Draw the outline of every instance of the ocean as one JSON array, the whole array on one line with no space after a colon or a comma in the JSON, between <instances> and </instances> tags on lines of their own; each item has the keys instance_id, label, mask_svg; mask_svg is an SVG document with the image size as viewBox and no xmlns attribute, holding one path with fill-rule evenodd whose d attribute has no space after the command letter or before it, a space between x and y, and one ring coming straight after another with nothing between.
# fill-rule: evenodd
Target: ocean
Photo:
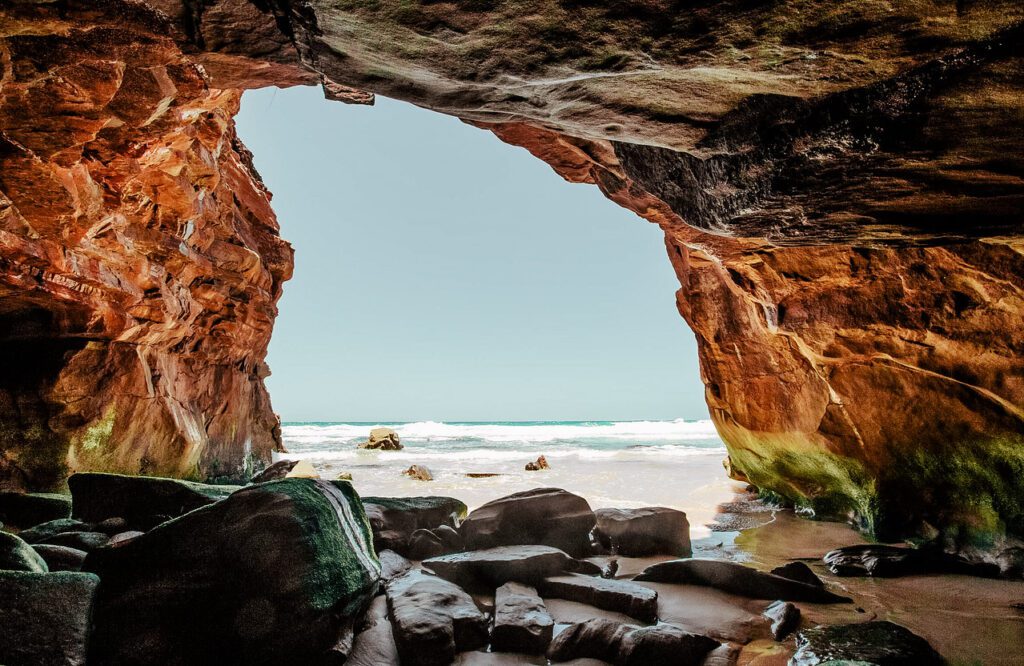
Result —
<instances>
[{"instance_id":1,"label":"ocean","mask_svg":"<svg viewBox=\"0 0 1024 666\"><path fill-rule=\"evenodd\" d=\"M409 496L420 495L447 495L460 499L472 509L497 497L536 487L560 487L585 497L594 508L613 507L666 506L687 511L694 537L706 536L718 504L729 500L740 486L726 477L721 462L727 453L710 420L675 421L445 422L385 423L353 422L284 423L282 431L288 458L309 460L324 478L334 478L345 472L352 474L354 487L363 495ZM400 451L369 451L356 448L374 427L393 427L405 448ZM414 463L430 468L435 481L416 481L400 474ZM544 454L551 468L528 473L523 466ZM494 476L473 477L469 474Z\"/></svg>"}]
</instances>

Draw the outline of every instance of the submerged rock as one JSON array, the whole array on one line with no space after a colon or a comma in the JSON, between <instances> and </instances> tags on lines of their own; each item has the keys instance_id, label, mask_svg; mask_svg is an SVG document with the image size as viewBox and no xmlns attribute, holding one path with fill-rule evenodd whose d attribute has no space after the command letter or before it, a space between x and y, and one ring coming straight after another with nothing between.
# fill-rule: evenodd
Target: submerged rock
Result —
<instances>
[{"instance_id":1,"label":"submerged rock","mask_svg":"<svg viewBox=\"0 0 1024 666\"><path fill-rule=\"evenodd\" d=\"M406 470L402 472L402 474L416 480L423 481L432 481L434 478L432 472L426 466L416 464L411 466Z\"/></svg>"},{"instance_id":2,"label":"submerged rock","mask_svg":"<svg viewBox=\"0 0 1024 666\"><path fill-rule=\"evenodd\" d=\"M506 546L474 551L463 552L427 559L422 564L439 576L470 590L491 590L510 581L535 585L545 578L579 569L579 563L561 550L546 546Z\"/></svg>"},{"instance_id":3,"label":"submerged rock","mask_svg":"<svg viewBox=\"0 0 1024 666\"><path fill-rule=\"evenodd\" d=\"M383 450L387 451L398 450L404 448L400 441L397 432L390 428L382 427L372 429L366 442L359 444L359 449Z\"/></svg>"},{"instance_id":4,"label":"submerged rock","mask_svg":"<svg viewBox=\"0 0 1024 666\"><path fill-rule=\"evenodd\" d=\"M525 471L538 471L548 469L550 468L545 456L541 455L536 461L530 462L525 465Z\"/></svg>"},{"instance_id":5,"label":"submerged rock","mask_svg":"<svg viewBox=\"0 0 1024 666\"><path fill-rule=\"evenodd\" d=\"M18 536L5 532L0 532L0 570L20 571L24 572L43 573L48 572L48 566L43 557L39 554L27 543Z\"/></svg>"},{"instance_id":6,"label":"submerged rock","mask_svg":"<svg viewBox=\"0 0 1024 666\"><path fill-rule=\"evenodd\" d=\"M641 557L651 555L672 555L678 557L690 557L692 553L689 531L689 525L685 512L663 507L645 507L633 509L598 509L594 511L597 523L596 535L601 545L620 555L630 557Z\"/></svg>"},{"instance_id":7,"label":"submerged rock","mask_svg":"<svg viewBox=\"0 0 1024 666\"><path fill-rule=\"evenodd\" d=\"M89 659L110 666L146 663L174 666L209 664L259 665L313 663L334 647L345 628L346 619L360 615L377 591L380 566L372 550L369 526L357 495L350 486L307 479L286 479L248 487L215 504L194 511L119 546L95 551L88 556L84 568L100 575L103 581L96 601L94 630Z\"/></svg>"},{"instance_id":8,"label":"submerged rock","mask_svg":"<svg viewBox=\"0 0 1024 666\"><path fill-rule=\"evenodd\" d=\"M45 544L37 544L32 546L33 550L39 554L46 563L48 570L52 572L63 571L80 571L87 555L86 551L70 547Z\"/></svg>"},{"instance_id":9,"label":"submerged rock","mask_svg":"<svg viewBox=\"0 0 1024 666\"><path fill-rule=\"evenodd\" d=\"M166 478L94 473L73 474L68 480L73 500L73 516L92 523L114 517L124 518L131 529L147 530L162 522L215 502L226 497L236 490L237 486L220 486L196 483Z\"/></svg>"},{"instance_id":10,"label":"submerged rock","mask_svg":"<svg viewBox=\"0 0 1024 666\"><path fill-rule=\"evenodd\" d=\"M577 574L570 574L545 578L538 586L542 596L559 598L586 604L602 609L621 613L645 622L655 622L658 615L657 592L649 588L629 581L613 580Z\"/></svg>"},{"instance_id":11,"label":"submerged rock","mask_svg":"<svg viewBox=\"0 0 1024 666\"><path fill-rule=\"evenodd\" d=\"M517 493L488 502L471 513L462 524L460 531L467 549L474 550L506 545L537 544L559 548L574 557L586 556L591 551L590 534L596 523L595 515L585 499L561 489L551 488L539 488Z\"/></svg>"},{"instance_id":12,"label":"submerged rock","mask_svg":"<svg viewBox=\"0 0 1024 666\"><path fill-rule=\"evenodd\" d=\"M993 564L969 562L963 558L932 549L916 549L876 544L864 544L835 549L827 553L822 559L833 574L840 576L898 577L912 575L948 573L984 577L996 577L1000 575L1000 566Z\"/></svg>"},{"instance_id":13,"label":"submerged rock","mask_svg":"<svg viewBox=\"0 0 1024 666\"><path fill-rule=\"evenodd\" d=\"M449 664L453 661L457 652L477 649L486 645L488 640L488 621L469 595L453 583L417 570L410 570L386 583L387 606L394 638L403 666L439 666Z\"/></svg>"},{"instance_id":14,"label":"submerged rock","mask_svg":"<svg viewBox=\"0 0 1024 666\"><path fill-rule=\"evenodd\" d=\"M454 498L434 496L398 498L368 496L363 499L363 505L373 531L375 550L391 549L403 555L408 555L409 540L415 531L421 529L433 530L443 525L455 529L466 515L467 507L463 502Z\"/></svg>"},{"instance_id":15,"label":"submerged rock","mask_svg":"<svg viewBox=\"0 0 1024 666\"><path fill-rule=\"evenodd\" d=\"M491 642L494 651L533 654L544 654L552 640L554 622L535 588L510 581L499 587L495 593L495 614L494 625Z\"/></svg>"},{"instance_id":16,"label":"submerged rock","mask_svg":"<svg viewBox=\"0 0 1024 666\"><path fill-rule=\"evenodd\" d=\"M666 624L649 627L639 627L598 618L571 625L556 636L549 649L548 656L552 662L562 662L585 658L596 659L622 666L700 666L710 652L719 646L718 642L707 637L688 632L677 626Z\"/></svg>"},{"instance_id":17,"label":"submerged rock","mask_svg":"<svg viewBox=\"0 0 1024 666\"><path fill-rule=\"evenodd\" d=\"M71 516L71 498L65 495L50 493L24 493L4 491L0 491L0 522L18 528L26 528L46 522Z\"/></svg>"},{"instance_id":18,"label":"submerged rock","mask_svg":"<svg viewBox=\"0 0 1024 666\"><path fill-rule=\"evenodd\" d=\"M775 601L767 607L762 614L770 623L770 628L773 637L776 641L780 641L798 627L800 621L801 613L799 609L793 603L782 601Z\"/></svg>"},{"instance_id":19,"label":"submerged rock","mask_svg":"<svg viewBox=\"0 0 1024 666\"><path fill-rule=\"evenodd\" d=\"M866 623L820 627L801 631L797 636L797 651L789 662L790 666L815 666L829 664L870 664L880 666L941 666L945 662L926 640L901 626L887 621L875 621Z\"/></svg>"},{"instance_id":20,"label":"submerged rock","mask_svg":"<svg viewBox=\"0 0 1024 666\"><path fill-rule=\"evenodd\" d=\"M824 587L824 583L813 571L806 563L795 561L772 569L771 573L781 577L819 587Z\"/></svg>"},{"instance_id":21,"label":"submerged rock","mask_svg":"<svg viewBox=\"0 0 1024 666\"><path fill-rule=\"evenodd\" d=\"M0 572L0 664L12 666L83 666L86 662L87 638L90 626L90 614L95 591L100 579L90 574L65 572L57 573Z\"/></svg>"},{"instance_id":22,"label":"submerged rock","mask_svg":"<svg viewBox=\"0 0 1024 666\"><path fill-rule=\"evenodd\" d=\"M818 603L831 603L850 602L849 598L840 596L819 587L759 571L733 562L701 559L674 560L653 565L647 568L633 580L708 586L741 596L759 599L777 599Z\"/></svg>"}]
</instances>

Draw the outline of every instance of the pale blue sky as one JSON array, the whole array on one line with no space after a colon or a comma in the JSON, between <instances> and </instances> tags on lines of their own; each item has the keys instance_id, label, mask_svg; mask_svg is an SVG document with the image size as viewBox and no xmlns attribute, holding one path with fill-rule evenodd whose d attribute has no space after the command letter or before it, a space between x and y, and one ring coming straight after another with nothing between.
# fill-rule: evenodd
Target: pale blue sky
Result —
<instances>
[{"instance_id":1,"label":"pale blue sky","mask_svg":"<svg viewBox=\"0 0 1024 666\"><path fill-rule=\"evenodd\" d=\"M707 418L693 336L674 308L677 287L658 228L605 199L594 186L568 184L538 159L456 119L379 97L374 108L324 101L319 88L247 91L238 120L239 135L255 155L255 164L271 191L284 236L296 249L295 276L285 287L268 359L273 373L267 381L275 408L285 421L596 420Z\"/></svg>"}]
</instances>

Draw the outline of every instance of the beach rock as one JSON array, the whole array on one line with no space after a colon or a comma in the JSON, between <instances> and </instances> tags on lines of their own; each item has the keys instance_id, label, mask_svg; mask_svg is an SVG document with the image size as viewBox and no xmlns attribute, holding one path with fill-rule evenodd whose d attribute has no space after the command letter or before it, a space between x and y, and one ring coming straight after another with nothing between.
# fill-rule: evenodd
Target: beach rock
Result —
<instances>
[{"instance_id":1,"label":"beach rock","mask_svg":"<svg viewBox=\"0 0 1024 666\"><path fill-rule=\"evenodd\" d=\"M744 473L735 467L730 456L727 456L722 462L726 472L726 474L730 479L749 484L751 480Z\"/></svg>"},{"instance_id":2,"label":"beach rock","mask_svg":"<svg viewBox=\"0 0 1024 666\"><path fill-rule=\"evenodd\" d=\"M574 557L584 557L591 552L590 534L596 523L594 513L585 499L561 489L540 488L517 493L488 502L471 513L459 528L467 549L474 550L506 545L533 544L545 545L560 549Z\"/></svg>"},{"instance_id":3,"label":"beach rock","mask_svg":"<svg viewBox=\"0 0 1024 666\"><path fill-rule=\"evenodd\" d=\"M129 542L140 536L144 535L146 532L129 530L129 531L122 532L112 536L107 545L109 547L116 547Z\"/></svg>"},{"instance_id":4,"label":"beach rock","mask_svg":"<svg viewBox=\"0 0 1024 666\"><path fill-rule=\"evenodd\" d=\"M630 557L642 557L652 555L672 555L678 557L690 557L692 553L689 531L689 525L685 512L663 507L646 507L631 509L608 508L595 510L597 525L595 533L601 545L620 555Z\"/></svg>"},{"instance_id":5,"label":"beach rock","mask_svg":"<svg viewBox=\"0 0 1024 666\"><path fill-rule=\"evenodd\" d=\"M494 626L491 639L492 649L496 651L532 654L541 654L545 653L552 639L554 621L544 605L535 588L513 582L509 582L498 587L495 593L495 607Z\"/></svg>"},{"instance_id":6,"label":"beach rock","mask_svg":"<svg viewBox=\"0 0 1024 666\"><path fill-rule=\"evenodd\" d=\"M768 606L762 614L770 623L770 629L773 637L776 641L780 641L797 628L800 621L801 613L799 609L792 603L779 600L774 602Z\"/></svg>"},{"instance_id":7,"label":"beach rock","mask_svg":"<svg viewBox=\"0 0 1024 666\"><path fill-rule=\"evenodd\" d=\"M73 474L67 481L73 500L73 517L89 522L95 522L114 517L123 518L132 529L145 531L165 521L224 498L238 488L234 486L217 486L164 478L95 473Z\"/></svg>"},{"instance_id":8,"label":"beach rock","mask_svg":"<svg viewBox=\"0 0 1024 666\"><path fill-rule=\"evenodd\" d=\"M674 625L665 624L649 627L639 627L598 618L571 625L555 637L548 651L548 657L553 662L562 662L585 658L598 659L621 666L700 666L711 651L719 647L719 643L712 639L688 632Z\"/></svg>"},{"instance_id":9,"label":"beach rock","mask_svg":"<svg viewBox=\"0 0 1024 666\"><path fill-rule=\"evenodd\" d=\"M53 573L33 573L0 571L0 664L11 666L84 666L86 662L87 639L90 626L90 613L99 579L92 574L67 572Z\"/></svg>"},{"instance_id":10,"label":"beach rock","mask_svg":"<svg viewBox=\"0 0 1024 666\"><path fill-rule=\"evenodd\" d=\"M44 573L48 571L47 562L32 547L18 536L5 532L0 532L0 570L19 571L37 573Z\"/></svg>"},{"instance_id":11,"label":"beach rock","mask_svg":"<svg viewBox=\"0 0 1024 666\"><path fill-rule=\"evenodd\" d=\"M87 555L87 551L65 546L45 544L37 544L32 547L42 558L46 563L48 570L52 572L63 571L80 571Z\"/></svg>"},{"instance_id":12,"label":"beach rock","mask_svg":"<svg viewBox=\"0 0 1024 666\"><path fill-rule=\"evenodd\" d=\"M759 599L777 599L818 603L833 603L850 602L849 598L840 596L819 587L771 574L764 573L752 568L726 561L699 559L681 559L656 564L647 568L633 580L709 586L736 595Z\"/></svg>"},{"instance_id":13,"label":"beach rock","mask_svg":"<svg viewBox=\"0 0 1024 666\"><path fill-rule=\"evenodd\" d=\"M926 640L901 626L887 621L873 621L867 623L818 627L801 631L796 640L798 649L790 661L790 666L815 666L829 664L869 664L881 666L939 666L946 663Z\"/></svg>"},{"instance_id":14,"label":"beach rock","mask_svg":"<svg viewBox=\"0 0 1024 666\"><path fill-rule=\"evenodd\" d=\"M772 569L771 573L781 577L819 587L825 587L824 583L813 571L806 563L795 561Z\"/></svg>"},{"instance_id":15,"label":"beach rock","mask_svg":"<svg viewBox=\"0 0 1024 666\"><path fill-rule=\"evenodd\" d=\"M432 481L434 478L432 473L427 466L415 464L406 469L402 474L416 480L423 481Z\"/></svg>"},{"instance_id":16,"label":"beach rock","mask_svg":"<svg viewBox=\"0 0 1024 666\"><path fill-rule=\"evenodd\" d=\"M525 465L525 471L538 471L547 469L551 468L550 467L544 455L540 455L536 461L530 462Z\"/></svg>"},{"instance_id":17,"label":"beach rock","mask_svg":"<svg viewBox=\"0 0 1024 666\"><path fill-rule=\"evenodd\" d=\"M702 666L736 666L742 649L741 645L733 643L723 643L713 650L706 656Z\"/></svg>"},{"instance_id":18,"label":"beach rock","mask_svg":"<svg viewBox=\"0 0 1024 666\"><path fill-rule=\"evenodd\" d=\"M350 483L353 479L352 473L347 472L341 472L336 476L336 480L349 481Z\"/></svg>"},{"instance_id":19,"label":"beach rock","mask_svg":"<svg viewBox=\"0 0 1024 666\"><path fill-rule=\"evenodd\" d=\"M397 432L390 428L382 427L371 430L368 440L360 444L358 448L365 449L380 450L389 451L400 450L404 448L400 441Z\"/></svg>"},{"instance_id":20,"label":"beach rock","mask_svg":"<svg viewBox=\"0 0 1024 666\"><path fill-rule=\"evenodd\" d=\"M284 459L274 463L252 477L251 482L253 484L286 478L299 461Z\"/></svg>"},{"instance_id":21,"label":"beach rock","mask_svg":"<svg viewBox=\"0 0 1024 666\"><path fill-rule=\"evenodd\" d=\"M35 543L64 532L87 531L91 531L93 526L73 518L62 518L49 521L21 531L18 536L29 543Z\"/></svg>"},{"instance_id":22,"label":"beach rock","mask_svg":"<svg viewBox=\"0 0 1024 666\"><path fill-rule=\"evenodd\" d=\"M599 575L603 578L608 579L614 579L619 569L619 563L617 559L610 559L603 568L602 567Z\"/></svg>"},{"instance_id":23,"label":"beach rock","mask_svg":"<svg viewBox=\"0 0 1024 666\"><path fill-rule=\"evenodd\" d=\"M358 627L352 650L344 666L384 666L399 665L400 661L393 635L392 627L387 615L387 602L385 594L375 597Z\"/></svg>"},{"instance_id":24,"label":"beach rock","mask_svg":"<svg viewBox=\"0 0 1024 666\"><path fill-rule=\"evenodd\" d=\"M90 552L84 567L103 579L95 604L95 625L89 659L107 666L147 663L175 666L206 664L256 665L315 663L336 645L346 626L346 619L361 615L376 592L381 568L371 548L371 534L358 497L348 484L333 485L319 480L291 478L259 484L237 491L225 500L194 511L119 546Z\"/></svg>"},{"instance_id":25,"label":"beach rock","mask_svg":"<svg viewBox=\"0 0 1024 666\"><path fill-rule=\"evenodd\" d=\"M558 633L553 639L547 652L548 659L554 663L589 658L614 663L619 654L623 639L630 631L639 627L601 618L595 618L571 625Z\"/></svg>"},{"instance_id":26,"label":"beach rock","mask_svg":"<svg viewBox=\"0 0 1024 666\"><path fill-rule=\"evenodd\" d=\"M410 537L408 543L407 552L409 557L414 560L424 560L446 554L448 552L441 538L430 530L424 529L418 529Z\"/></svg>"},{"instance_id":27,"label":"beach rock","mask_svg":"<svg viewBox=\"0 0 1024 666\"><path fill-rule=\"evenodd\" d=\"M423 566L445 579L453 582L468 590L492 590L509 581L535 585L545 578L577 570L579 563L564 552L553 547L533 545L529 546L506 546L481 550L462 552L423 560Z\"/></svg>"},{"instance_id":28,"label":"beach rock","mask_svg":"<svg viewBox=\"0 0 1024 666\"><path fill-rule=\"evenodd\" d=\"M606 579L578 574L569 574L545 578L538 587L542 597L554 597L587 604L605 610L619 612L644 622L655 622L658 614L657 592L649 588L627 581Z\"/></svg>"},{"instance_id":29,"label":"beach rock","mask_svg":"<svg viewBox=\"0 0 1024 666\"><path fill-rule=\"evenodd\" d=\"M443 525L453 528L457 527L466 515L467 507L462 501L453 498L433 496L396 498L367 496L363 498L363 504L374 534L374 546L377 551L389 549L407 556L410 536L418 529L434 529Z\"/></svg>"},{"instance_id":30,"label":"beach rock","mask_svg":"<svg viewBox=\"0 0 1024 666\"><path fill-rule=\"evenodd\" d=\"M381 579L385 582L402 574L411 569L414 565L409 560L392 550L384 550L378 553L378 557L381 567Z\"/></svg>"},{"instance_id":31,"label":"beach rock","mask_svg":"<svg viewBox=\"0 0 1024 666\"><path fill-rule=\"evenodd\" d=\"M0 522L18 528L27 528L38 524L71 516L71 498L65 495L50 493L27 493L0 491Z\"/></svg>"},{"instance_id":32,"label":"beach rock","mask_svg":"<svg viewBox=\"0 0 1024 666\"><path fill-rule=\"evenodd\" d=\"M385 583L388 611L394 638L403 666L439 666L452 663L457 652L478 649L488 643L488 621L468 594L451 582L416 570L411 570Z\"/></svg>"},{"instance_id":33,"label":"beach rock","mask_svg":"<svg viewBox=\"0 0 1024 666\"><path fill-rule=\"evenodd\" d=\"M62 546L73 548L87 552L91 552L108 544L111 538L101 532L64 532L52 536L37 542L37 546L44 544Z\"/></svg>"},{"instance_id":34,"label":"beach rock","mask_svg":"<svg viewBox=\"0 0 1024 666\"><path fill-rule=\"evenodd\" d=\"M111 517L96 523L91 531L96 531L101 532L110 536L127 531L129 528L127 521L123 518L117 517ZM91 530L83 529L79 531L89 531Z\"/></svg>"},{"instance_id":35,"label":"beach rock","mask_svg":"<svg viewBox=\"0 0 1024 666\"><path fill-rule=\"evenodd\" d=\"M948 554L931 548L916 549L876 544L864 544L840 548L830 551L823 557L823 561L832 573L839 576L899 577L903 576L946 573L984 577L999 577L1001 568L995 564L970 562L958 556Z\"/></svg>"}]
</instances>

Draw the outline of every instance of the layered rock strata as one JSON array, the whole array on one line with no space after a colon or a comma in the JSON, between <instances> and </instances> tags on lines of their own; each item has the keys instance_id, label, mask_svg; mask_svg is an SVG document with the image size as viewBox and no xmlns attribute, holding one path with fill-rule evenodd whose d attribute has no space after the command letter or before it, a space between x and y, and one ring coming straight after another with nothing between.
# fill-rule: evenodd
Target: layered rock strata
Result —
<instances>
[{"instance_id":1,"label":"layered rock strata","mask_svg":"<svg viewBox=\"0 0 1024 666\"><path fill-rule=\"evenodd\" d=\"M669 0L398 3L216 0L78 1L8 4L0 22L4 73L0 81L0 354L7 371L0 379L0 477L6 487L56 486L69 471L95 469L191 476L243 475L280 443L262 380L275 303L292 267L264 189L230 123L242 88L319 82L330 99L366 104L376 92L458 116L534 153L569 181L596 184L611 199L661 226L680 282L678 309L696 333L709 407L736 468L757 485L821 513L853 514L882 537L942 527L953 541L990 545L999 534L1024 534L1024 326L1024 245L1021 220L1024 191L1021 36L1024 7L1009 0L919 3L681 3Z\"/></svg>"}]
</instances>

